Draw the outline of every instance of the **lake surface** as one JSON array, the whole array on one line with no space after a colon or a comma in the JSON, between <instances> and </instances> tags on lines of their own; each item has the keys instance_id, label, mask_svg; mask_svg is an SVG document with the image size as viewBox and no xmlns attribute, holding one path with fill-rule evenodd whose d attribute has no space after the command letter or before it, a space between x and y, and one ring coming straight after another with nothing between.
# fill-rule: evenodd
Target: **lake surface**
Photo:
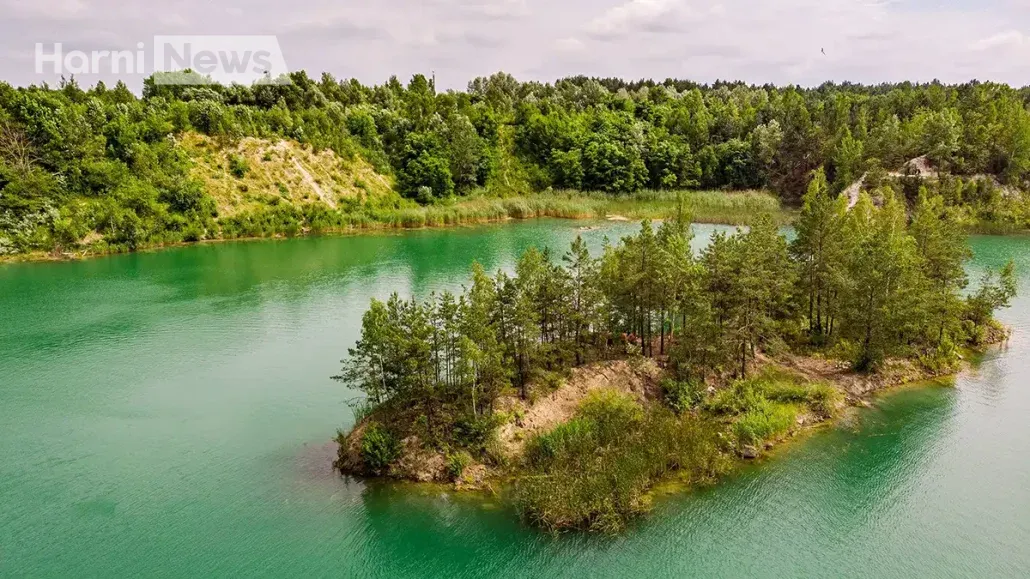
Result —
<instances>
[{"instance_id":1,"label":"lake surface","mask_svg":"<svg viewBox=\"0 0 1030 579\"><path fill-rule=\"evenodd\" d=\"M461 288L474 258L491 269L510 268L518 252L533 244L564 251L583 223L545 220L496 226L387 235L207 245L79 262L0 266L0 577L222 576L281 577L1026 577L1030 575L1030 301L1030 238L974 237L975 270L1017 259L1022 295L1002 316L1016 331L1007 349L990 353L977 370L948 385L903 389L878 399L876 406L822 431L714 488L662 498L653 515L620 538L573 535L554 538L523 527L503 503L403 485L368 485L332 475L327 439L353 422L347 402L356 395L328 379L356 338L369 298ZM632 224L603 224L583 235L597 251L605 235L616 237L637 227ZM698 243L714 228L701 226Z\"/></svg>"}]
</instances>

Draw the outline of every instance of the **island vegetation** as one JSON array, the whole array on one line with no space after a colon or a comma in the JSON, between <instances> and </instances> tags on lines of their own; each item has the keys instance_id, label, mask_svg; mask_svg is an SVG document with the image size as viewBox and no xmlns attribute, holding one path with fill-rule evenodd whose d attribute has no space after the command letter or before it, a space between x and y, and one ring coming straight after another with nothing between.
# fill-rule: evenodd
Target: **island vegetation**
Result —
<instances>
[{"instance_id":1,"label":"island vegetation","mask_svg":"<svg viewBox=\"0 0 1030 579\"><path fill-rule=\"evenodd\" d=\"M386 301L373 300L363 319L361 336L336 378L366 395L356 406L356 425L350 433L341 433L338 467L348 474L445 481L476 487L489 485L509 498L529 523L554 531L577 529L616 532L649 507L651 490L665 479L700 485L714 481L741 457L754 458L801 427L827 420L874 388L956 372L966 352L1004 339L1005 331L992 316L1016 294L1012 263L969 286L964 265L971 255L961 223L961 210L923 188L908 211L904 199L886 187L876 193L882 204L863 192L853 207L847 195L836 195L822 170L814 172L789 240L768 217L730 234L717 232L699 254L691 250L692 233L685 213L656 225L644 220L638 233L605 245L602 255L593 257L580 237L561 258L537 249L526 250L511 273L490 274L473 264L470 284L458 295L443 291L422 302L393 295Z\"/></svg>"},{"instance_id":2,"label":"island vegetation","mask_svg":"<svg viewBox=\"0 0 1030 579\"><path fill-rule=\"evenodd\" d=\"M281 83L221 86L194 75L191 85L167 85L148 78L139 97L122 85L82 87L72 78L58 86L13 87L0 82L0 257L85 255L204 240L330 232L376 227L415 227L532 216L595 217L616 212L631 217L671 217L677 197L686 199L696 220L741 223L758 208L797 207L811 171L824 166L830 193L895 191L911 206L923 185L939 197L963 226L1005 231L1025 229L1030 221L1026 191L1030 175L1030 91L993 83L861 85L829 83L816 88L757 86L723 82L707 85L672 79L662 82L572 77L552 83L520 82L503 72L471 81L466 91L438 91L431 80L416 74L406 86L394 78L378 86L297 72ZM756 190L743 197L724 191Z\"/></svg>"}]
</instances>

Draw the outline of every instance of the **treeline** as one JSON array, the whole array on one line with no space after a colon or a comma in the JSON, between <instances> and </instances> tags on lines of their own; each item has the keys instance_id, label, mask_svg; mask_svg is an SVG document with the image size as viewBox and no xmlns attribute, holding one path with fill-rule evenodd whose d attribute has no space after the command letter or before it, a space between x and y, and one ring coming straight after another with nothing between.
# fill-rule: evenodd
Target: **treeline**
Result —
<instances>
[{"instance_id":1,"label":"treeline","mask_svg":"<svg viewBox=\"0 0 1030 579\"><path fill-rule=\"evenodd\" d=\"M73 79L57 87L16 88L0 83L0 254L69 247L92 235L118 248L223 236L215 205L190 172L190 162L174 138L183 131L197 131L229 142L246 136L292 139L316 149L331 148L345 158L361 154L382 172L395 176L399 194L425 204L483 189L506 195L560 188L626 193L645 188L770 188L787 200L798 200L813 169L825 167L831 192L839 191L868 171L894 170L909 158L925 154L940 171L961 175L986 175L989 192L976 192L977 215L1026 227L1029 214L1023 197L1010 191L1024 189L1030 176L1030 91L991 83L863 86L827 84L813 89L721 83L706 85L674 80L630 83L611 79L567 78L551 84L520 82L504 73L470 81L467 91L437 91L432 80L418 74L405 86L395 78L374 87L324 74L317 81L300 72L290 75L290 83L222 86L194 77L195 86L167 85L148 78L140 98L121 85L83 89ZM291 207L257 219L292 230L311 225L307 221L335 222L321 207L313 217ZM971 192L944 196L951 205L969 204Z\"/></svg>"},{"instance_id":2,"label":"treeline","mask_svg":"<svg viewBox=\"0 0 1030 579\"><path fill-rule=\"evenodd\" d=\"M958 361L960 347L990 342L999 330L992 316L997 308L1006 306L1016 291L1012 265L989 275L969 294L964 266L971 254L964 235L941 197L922 192L910 219L900 199L884 190L885 204L878 208L866 194L849 211L847 197L833 197L822 173L817 172L804 198L804 207L795 225L796 237L790 241L766 218L731 235L718 232L700 255L691 251L691 231L685 219L668 220L656 228L645 220L639 233L606 246L601 257L591 257L582 239L577 239L558 264L548 252L530 249L518 260L513 277L503 272L491 277L474 265L471 285L458 296L446 292L422 302L392 296L386 303L375 300L363 319L361 339L351 351L339 379L368 394L372 406L386 404L415 410L437 441L448 441L455 420L463 421L460 430L488 428L493 401L510 387L527 396L527 385L548 385L569 368L594 360L636 354L664 358L681 379L699 385L714 376L746 376L758 353L820 350L852 363L857 370L875 370L890 357L913 359L933 370L945 371Z\"/></svg>"}]
</instances>

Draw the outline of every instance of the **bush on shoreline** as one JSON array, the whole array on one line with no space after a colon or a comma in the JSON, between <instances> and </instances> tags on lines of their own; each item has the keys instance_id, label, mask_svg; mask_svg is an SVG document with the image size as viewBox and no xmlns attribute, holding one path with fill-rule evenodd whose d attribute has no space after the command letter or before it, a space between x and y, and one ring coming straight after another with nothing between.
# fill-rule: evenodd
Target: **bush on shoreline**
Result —
<instances>
[{"instance_id":1,"label":"bush on shoreline","mask_svg":"<svg viewBox=\"0 0 1030 579\"><path fill-rule=\"evenodd\" d=\"M530 523L552 531L579 529L607 533L619 532L635 517L647 512L650 507L649 489L666 475L675 471L686 480L696 483L710 481L728 469L727 455L722 451L717 427L698 417L680 418L662 407L645 408L620 393L601 391L585 400L572 420L529 440L525 456L526 467L517 477L512 491L516 505Z\"/></svg>"}]
</instances>

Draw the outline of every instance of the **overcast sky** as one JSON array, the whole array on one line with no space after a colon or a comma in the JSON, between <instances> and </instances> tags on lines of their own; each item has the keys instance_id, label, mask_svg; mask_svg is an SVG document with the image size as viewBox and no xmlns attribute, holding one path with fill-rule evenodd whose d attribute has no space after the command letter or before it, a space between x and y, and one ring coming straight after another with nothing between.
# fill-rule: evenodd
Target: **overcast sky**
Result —
<instances>
[{"instance_id":1,"label":"overcast sky","mask_svg":"<svg viewBox=\"0 0 1030 579\"><path fill-rule=\"evenodd\" d=\"M0 0L0 79L21 86L54 78L35 74L35 43L63 43L65 50L133 50L139 41L150 47L153 35L277 35L290 70L304 69L317 78L321 71L376 84L395 74L405 81L414 73L436 71L439 87L462 89L471 78L502 70L522 79L548 81L574 74L662 79L672 77L706 81L725 79L762 83L816 85L827 80L871 83L903 80L960 82L975 79L1030 85L1030 0L420 0L258 0L215 2L197 0ZM79 76L84 85L112 77ZM138 89L142 77L126 77L131 88Z\"/></svg>"}]
</instances>

